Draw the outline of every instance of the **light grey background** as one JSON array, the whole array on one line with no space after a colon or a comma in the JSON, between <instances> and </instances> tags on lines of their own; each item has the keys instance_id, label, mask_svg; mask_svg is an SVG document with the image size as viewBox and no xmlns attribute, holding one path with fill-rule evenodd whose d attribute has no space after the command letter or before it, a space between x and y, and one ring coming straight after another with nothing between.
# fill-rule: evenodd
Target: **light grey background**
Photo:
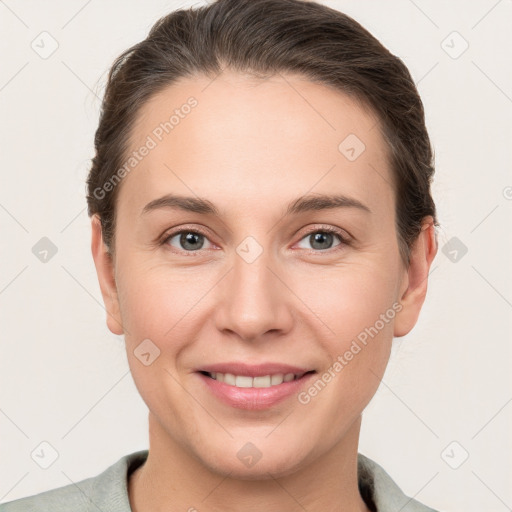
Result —
<instances>
[{"instance_id":1,"label":"light grey background","mask_svg":"<svg viewBox=\"0 0 512 512\"><path fill-rule=\"evenodd\" d=\"M109 333L90 249L90 223L86 213L85 184L107 69L120 52L144 38L155 21L172 10L199 2L95 0L27 1L0 0L0 127L1 175L0 202L1 249L0 270L1 379L0 394L0 503L94 476L126 454L147 447L147 411L129 373L122 337ZM419 87L436 156L435 197L442 226L439 232L440 250L432 266L427 300L417 325L408 336L395 340L392 358L381 386L364 414L359 451L380 462L406 493L442 511L512 511L512 443L511 328L512 308L512 175L511 171L512 99L512 0L323 1L357 19L406 63ZM40 453L42 441L52 445L59 457L45 470L30 457L32 452ZM43 263L32 251L43 236L51 240L58 252ZM39 53L50 50L52 37L59 45L50 57ZM52 449L42 445L49 464Z\"/></svg>"}]
</instances>

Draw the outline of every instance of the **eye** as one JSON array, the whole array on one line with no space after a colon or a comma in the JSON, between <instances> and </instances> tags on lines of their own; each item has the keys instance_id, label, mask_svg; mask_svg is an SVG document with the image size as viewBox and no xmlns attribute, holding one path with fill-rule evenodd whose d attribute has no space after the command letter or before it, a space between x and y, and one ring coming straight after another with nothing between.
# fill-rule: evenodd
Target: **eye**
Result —
<instances>
[{"instance_id":1,"label":"eye","mask_svg":"<svg viewBox=\"0 0 512 512\"><path fill-rule=\"evenodd\" d=\"M310 231L307 235L301 239L301 243L304 239L311 244L312 249L316 252L329 250L329 249L343 245L348 245L348 242L338 229L331 227L323 227ZM336 237L339 239L339 243L333 246L333 241ZM309 247L301 247L307 249Z\"/></svg>"},{"instance_id":2,"label":"eye","mask_svg":"<svg viewBox=\"0 0 512 512\"><path fill-rule=\"evenodd\" d=\"M166 236L161 243L163 245L169 245L174 248L178 252L196 253L204 249L208 249L214 246L209 240L206 234L196 229L183 229L171 233ZM345 237L339 229L329 226L313 229L303 237L299 243L303 243L304 240L310 243L314 252L324 252L337 247L349 245L349 241ZM336 237L340 241L333 245ZM309 247L300 247L307 249Z\"/></svg>"},{"instance_id":3,"label":"eye","mask_svg":"<svg viewBox=\"0 0 512 512\"><path fill-rule=\"evenodd\" d=\"M204 247L206 241L211 244L205 234L199 231L191 230L186 229L169 234L162 242L162 244L167 244L173 247L186 252L197 252L204 248L206 249L211 247Z\"/></svg>"}]
</instances>

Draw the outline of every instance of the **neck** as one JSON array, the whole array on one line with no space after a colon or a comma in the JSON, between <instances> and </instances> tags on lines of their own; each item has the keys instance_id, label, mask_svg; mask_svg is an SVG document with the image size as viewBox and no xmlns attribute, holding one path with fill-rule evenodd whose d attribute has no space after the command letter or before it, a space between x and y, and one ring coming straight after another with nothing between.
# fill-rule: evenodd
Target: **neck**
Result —
<instances>
[{"instance_id":1,"label":"neck","mask_svg":"<svg viewBox=\"0 0 512 512\"><path fill-rule=\"evenodd\" d=\"M221 510L225 512L259 512L263 510L270 512L302 512L306 510L310 512L370 512L359 493L357 477L357 450L361 417L353 424L338 443L325 453L288 474L277 477L268 472L266 477L255 480L233 478L219 470L204 465L201 460L183 447L182 443L171 438L150 412L149 418L150 446L147 461L130 476L128 490L132 512L212 512Z\"/></svg>"}]
</instances>

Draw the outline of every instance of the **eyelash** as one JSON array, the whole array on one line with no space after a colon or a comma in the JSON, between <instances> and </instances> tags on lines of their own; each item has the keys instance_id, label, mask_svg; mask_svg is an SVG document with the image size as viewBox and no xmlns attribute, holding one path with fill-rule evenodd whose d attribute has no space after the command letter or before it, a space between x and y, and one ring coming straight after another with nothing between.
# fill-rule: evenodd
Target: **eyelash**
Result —
<instances>
[{"instance_id":1,"label":"eyelash","mask_svg":"<svg viewBox=\"0 0 512 512\"><path fill-rule=\"evenodd\" d=\"M300 241L315 233L330 233L336 235L341 243L329 249L323 250L305 249L309 253L322 254L327 253L331 254L337 250L341 250L346 246L350 246L350 241L344 236L340 230L331 226L324 226L320 227L317 227L307 232L299 241ZM163 239L160 243L160 245L167 245L169 241L177 235L187 233L200 234L209 240L207 234L200 229L195 228L193 229L182 229L165 234ZM202 252L202 249L195 251L191 251L179 250L173 247L169 250L180 254L184 253L188 256L194 257Z\"/></svg>"}]
</instances>

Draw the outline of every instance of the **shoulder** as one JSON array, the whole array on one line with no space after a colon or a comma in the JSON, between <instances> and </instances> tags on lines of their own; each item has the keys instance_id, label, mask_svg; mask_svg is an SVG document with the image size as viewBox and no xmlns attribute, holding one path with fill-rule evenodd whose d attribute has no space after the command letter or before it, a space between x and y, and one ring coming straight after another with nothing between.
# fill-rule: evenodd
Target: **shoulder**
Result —
<instances>
[{"instance_id":1,"label":"shoulder","mask_svg":"<svg viewBox=\"0 0 512 512\"><path fill-rule=\"evenodd\" d=\"M406 495L381 466L369 458L358 452L358 478L360 491L363 499L371 499L377 512L394 512L399 510L403 512L439 512L431 508Z\"/></svg>"},{"instance_id":2,"label":"shoulder","mask_svg":"<svg viewBox=\"0 0 512 512\"><path fill-rule=\"evenodd\" d=\"M127 475L146 460L148 451L142 450L124 456L97 476L91 477L78 482L5 503L0 504L0 512L70 512L87 512L91 510L100 510L104 512L130 512L130 508L127 487Z\"/></svg>"}]
</instances>

